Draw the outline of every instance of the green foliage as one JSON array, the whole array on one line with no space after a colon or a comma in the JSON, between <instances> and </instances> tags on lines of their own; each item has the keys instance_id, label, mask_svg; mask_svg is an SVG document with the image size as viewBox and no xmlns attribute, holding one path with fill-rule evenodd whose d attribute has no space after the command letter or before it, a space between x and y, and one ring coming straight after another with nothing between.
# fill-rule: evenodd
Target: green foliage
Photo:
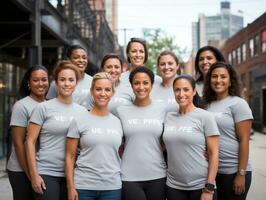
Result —
<instances>
[{"instance_id":1,"label":"green foliage","mask_svg":"<svg viewBox=\"0 0 266 200\"><path fill-rule=\"evenodd\" d=\"M173 51L177 56L181 64L183 63L182 56L183 56L187 53L187 49L182 49L180 48L175 44L174 37L169 36L161 29L153 29L145 28L142 30L144 39L147 41L149 56L148 60L145 65L153 71L156 72L156 70L157 58L162 51L167 50Z\"/></svg>"}]
</instances>

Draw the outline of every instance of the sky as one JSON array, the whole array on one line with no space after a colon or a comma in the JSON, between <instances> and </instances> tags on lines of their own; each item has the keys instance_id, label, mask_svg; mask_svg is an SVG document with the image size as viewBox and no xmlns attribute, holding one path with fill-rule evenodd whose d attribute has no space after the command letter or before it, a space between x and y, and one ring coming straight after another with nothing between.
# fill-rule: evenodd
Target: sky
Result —
<instances>
[{"instance_id":1,"label":"sky","mask_svg":"<svg viewBox=\"0 0 266 200\"><path fill-rule=\"evenodd\" d=\"M177 0L118 0L118 35L119 43L122 45L132 37L142 37L142 28L160 28L166 32L170 36L175 37L176 44L182 48L186 48L191 51L192 41L192 22L197 21L200 12L208 16L216 15L220 13L220 4L221 0L183 0L185 1ZM266 0L230 0L231 6L231 13L237 15L243 16L244 20L244 26L252 22L266 11ZM126 32L123 30L126 29Z\"/></svg>"}]
</instances>

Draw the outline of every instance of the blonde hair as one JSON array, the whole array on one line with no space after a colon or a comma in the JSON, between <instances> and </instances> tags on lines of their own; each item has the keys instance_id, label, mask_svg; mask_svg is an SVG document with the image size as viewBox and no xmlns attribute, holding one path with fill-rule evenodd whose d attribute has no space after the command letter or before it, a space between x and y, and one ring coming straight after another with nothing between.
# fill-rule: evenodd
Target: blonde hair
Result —
<instances>
[{"instance_id":1,"label":"blonde hair","mask_svg":"<svg viewBox=\"0 0 266 200\"><path fill-rule=\"evenodd\" d=\"M95 84L96 81L102 79L106 79L111 83L113 92L115 91L115 83L112 77L109 73L104 72L100 72L96 74L93 76L93 78L91 84L91 90L94 88Z\"/></svg>"}]
</instances>

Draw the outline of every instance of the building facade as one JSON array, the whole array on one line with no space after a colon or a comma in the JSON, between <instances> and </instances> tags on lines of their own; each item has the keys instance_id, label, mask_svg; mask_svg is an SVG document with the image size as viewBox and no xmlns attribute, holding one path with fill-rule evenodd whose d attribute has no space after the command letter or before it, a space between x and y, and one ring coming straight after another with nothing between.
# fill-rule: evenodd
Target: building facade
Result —
<instances>
[{"instance_id":1,"label":"building facade","mask_svg":"<svg viewBox=\"0 0 266 200\"><path fill-rule=\"evenodd\" d=\"M227 61L233 65L239 75L242 88L242 93L243 95L249 103L252 110L253 111L254 121L253 125L256 130L266 133L266 12L258 18L253 22L225 42L222 48L223 53L227 59Z\"/></svg>"},{"instance_id":2,"label":"building facade","mask_svg":"<svg viewBox=\"0 0 266 200\"><path fill-rule=\"evenodd\" d=\"M243 28L243 18L244 17L231 14L230 7L230 2L224 1L222 2L221 3L221 9L220 14L213 16L205 16L204 14L200 14L199 17L198 22L193 22L192 25L192 43L193 53L195 54L200 47L208 45L221 46L222 42L229 38L237 32Z\"/></svg>"}]
</instances>

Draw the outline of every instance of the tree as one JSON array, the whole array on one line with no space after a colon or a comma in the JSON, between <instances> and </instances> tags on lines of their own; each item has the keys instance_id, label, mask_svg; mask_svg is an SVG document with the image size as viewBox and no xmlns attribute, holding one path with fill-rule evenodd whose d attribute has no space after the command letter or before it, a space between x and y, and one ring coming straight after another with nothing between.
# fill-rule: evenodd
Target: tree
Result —
<instances>
[{"instance_id":1,"label":"tree","mask_svg":"<svg viewBox=\"0 0 266 200\"><path fill-rule=\"evenodd\" d=\"M166 50L173 51L177 56L181 65L183 62L182 58L186 53L187 55L187 50L186 48L182 49L175 44L174 37L168 36L162 29L158 28L159 29L153 29L145 28L142 30L144 39L147 41L149 57L147 63L146 61L146 66L152 70L152 71L156 72L156 70L157 58L162 51Z\"/></svg>"}]
</instances>

